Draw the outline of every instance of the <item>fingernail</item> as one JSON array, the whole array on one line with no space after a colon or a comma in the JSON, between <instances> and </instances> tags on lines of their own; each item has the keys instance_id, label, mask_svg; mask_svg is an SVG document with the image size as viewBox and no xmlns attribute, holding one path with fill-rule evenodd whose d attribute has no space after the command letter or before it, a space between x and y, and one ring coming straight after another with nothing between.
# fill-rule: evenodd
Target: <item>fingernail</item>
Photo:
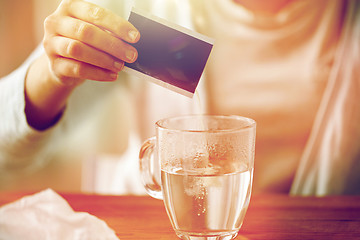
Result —
<instances>
[{"instance_id":1,"label":"fingernail","mask_svg":"<svg viewBox=\"0 0 360 240\"><path fill-rule=\"evenodd\" d=\"M118 76L118 74L116 73L111 73L110 76L111 79L116 80Z\"/></svg>"},{"instance_id":2,"label":"fingernail","mask_svg":"<svg viewBox=\"0 0 360 240\"><path fill-rule=\"evenodd\" d=\"M117 62L114 62L114 67L118 70L122 70L123 66L123 63L119 62L115 61Z\"/></svg>"},{"instance_id":3,"label":"fingernail","mask_svg":"<svg viewBox=\"0 0 360 240\"><path fill-rule=\"evenodd\" d=\"M138 31L134 30L130 30L128 33L129 38L133 41L135 41L139 33Z\"/></svg>"},{"instance_id":4,"label":"fingernail","mask_svg":"<svg viewBox=\"0 0 360 240\"><path fill-rule=\"evenodd\" d=\"M133 60L134 60L136 56L136 52L132 50L127 50L125 54L126 54L126 58L130 61L133 62Z\"/></svg>"}]
</instances>

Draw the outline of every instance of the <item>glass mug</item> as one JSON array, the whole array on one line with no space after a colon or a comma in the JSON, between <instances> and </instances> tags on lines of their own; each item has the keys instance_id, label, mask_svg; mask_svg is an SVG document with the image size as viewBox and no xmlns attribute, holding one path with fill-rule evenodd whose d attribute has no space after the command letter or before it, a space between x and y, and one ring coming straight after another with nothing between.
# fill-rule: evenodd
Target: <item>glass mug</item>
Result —
<instances>
[{"instance_id":1,"label":"glass mug","mask_svg":"<svg viewBox=\"0 0 360 240\"><path fill-rule=\"evenodd\" d=\"M163 199L166 210L177 236L183 239L209 240L232 239L236 237L241 226L249 204L252 186L253 175L256 125L254 120L238 116L190 115L163 119L156 122L156 136L145 141L140 150L140 170L143 183L148 194L156 199Z\"/></svg>"}]
</instances>

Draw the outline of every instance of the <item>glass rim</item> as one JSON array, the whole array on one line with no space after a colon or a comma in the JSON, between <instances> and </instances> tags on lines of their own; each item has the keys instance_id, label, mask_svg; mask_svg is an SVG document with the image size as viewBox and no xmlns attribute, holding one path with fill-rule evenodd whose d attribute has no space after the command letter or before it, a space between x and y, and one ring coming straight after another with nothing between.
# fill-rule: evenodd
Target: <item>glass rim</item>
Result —
<instances>
[{"instance_id":1,"label":"glass rim","mask_svg":"<svg viewBox=\"0 0 360 240\"><path fill-rule=\"evenodd\" d=\"M256 126L256 121L248 117L246 117L238 115L231 115L209 114L190 114L188 115L184 115L169 117L158 120L155 124L156 128L160 128L161 129L175 132L194 133L205 133L203 132L212 133L236 132L243 130L250 129L257 127ZM166 120L167 121L174 121L184 119L189 119L193 118L203 118L222 119L237 120L242 122L242 123L246 122L249 123L243 126L229 128L219 129L211 129L199 130L187 129L173 128L165 125Z\"/></svg>"}]
</instances>

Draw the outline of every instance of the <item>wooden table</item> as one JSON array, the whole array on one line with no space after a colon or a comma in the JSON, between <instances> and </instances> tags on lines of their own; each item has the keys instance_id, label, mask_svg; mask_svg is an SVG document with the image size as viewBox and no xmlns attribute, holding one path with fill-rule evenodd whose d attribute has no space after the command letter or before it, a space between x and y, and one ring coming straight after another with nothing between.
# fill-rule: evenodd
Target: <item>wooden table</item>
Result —
<instances>
[{"instance_id":1,"label":"wooden table","mask_svg":"<svg viewBox=\"0 0 360 240\"><path fill-rule=\"evenodd\" d=\"M312 197L292 197L285 195L253 195L244 223L236 240L251 239L299 239L303 240L312 239L360 239L360 196L340 196L316 198ZM60 193L76 211L86 211L106 221L109 226L114 229L121 240L131 239L144 240L149 239L164 240L178 239L173 231L162 202L148 197L124 196L112 196ZM26 193L0 193L0 206L26 195Z\"/></svg>"}]
</instances>

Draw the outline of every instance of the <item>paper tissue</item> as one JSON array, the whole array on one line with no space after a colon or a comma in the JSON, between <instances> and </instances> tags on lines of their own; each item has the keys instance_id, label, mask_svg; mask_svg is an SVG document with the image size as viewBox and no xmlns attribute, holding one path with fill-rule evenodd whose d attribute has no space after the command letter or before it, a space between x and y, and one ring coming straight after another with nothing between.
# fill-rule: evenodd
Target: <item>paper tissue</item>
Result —
<instances>
[{"instance_id":1,"label":"paper tissue","mask_svg":"<svg viewBox=\"0 0 360 240\"><path fill-rule=\"evenodd\" d=\"M0 207L0 240L15 240L19 239L36 240L78 240L82 239L91 240L100 240L104 239L109 240L118 239L114 231L102 220L86 212L75 212L70 206L65 199L51 189L47 189L36 194L24 197L16 201Z\"/></svg>"}]
</instances>

